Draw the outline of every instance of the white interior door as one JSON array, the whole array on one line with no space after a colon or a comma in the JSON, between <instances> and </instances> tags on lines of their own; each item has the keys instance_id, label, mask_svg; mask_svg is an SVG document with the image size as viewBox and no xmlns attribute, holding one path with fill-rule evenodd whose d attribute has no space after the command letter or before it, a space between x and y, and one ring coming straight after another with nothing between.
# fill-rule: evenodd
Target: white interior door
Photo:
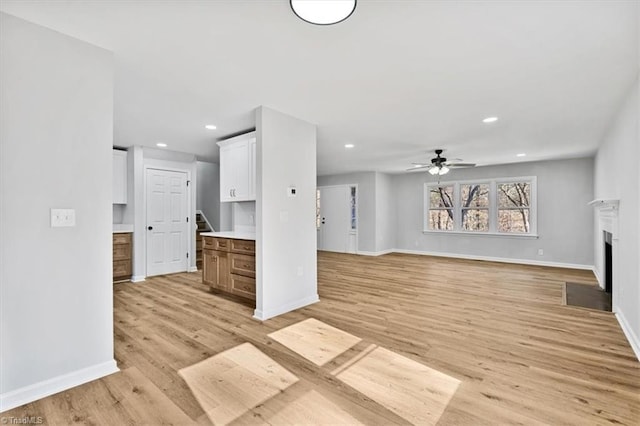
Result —
<instances>
[{"instance_id":1,"label":"white interior door","mask_svg":"<svg viewBox=\"0 0 640 426\"><path fill-rule=\"evenodd\" d=\"M147 266L147 276L159 275L186 271L188 267L188 218L187 176L185 172L151 169L147 169L146 181L147 200L146 204L147 227L146 252Z\"/></svg>"},{"instance_id":2,"label":"white interior door","mask_svg":"<svg viewBox=\"0 0 640 426\"><path fill-rule=\"evenodd\" d=\"M320 226L318 230L318 249L328 251L340 252L347 253L349 246L350 224L350 187L346 186L341 186L319 187L320 195Z\"/></svg>"}]
</instances>

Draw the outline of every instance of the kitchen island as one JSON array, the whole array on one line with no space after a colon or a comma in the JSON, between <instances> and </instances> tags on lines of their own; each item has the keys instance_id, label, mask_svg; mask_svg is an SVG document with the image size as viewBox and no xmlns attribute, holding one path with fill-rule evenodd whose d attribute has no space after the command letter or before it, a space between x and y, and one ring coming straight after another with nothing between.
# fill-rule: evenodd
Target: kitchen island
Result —
<instances>
[{"instance_id":1,"label":"kitchen island","mask_svg":"<svg viewBox=\"0 0 640 426\"><path fill-rule=\"evenodd\" d=\"M227 231L225 232L206 232L201 234L203 241L203 282L208 285L212 291L219 291L250 299L255 301L255 233Z\"/></svg>"}]
</instances>

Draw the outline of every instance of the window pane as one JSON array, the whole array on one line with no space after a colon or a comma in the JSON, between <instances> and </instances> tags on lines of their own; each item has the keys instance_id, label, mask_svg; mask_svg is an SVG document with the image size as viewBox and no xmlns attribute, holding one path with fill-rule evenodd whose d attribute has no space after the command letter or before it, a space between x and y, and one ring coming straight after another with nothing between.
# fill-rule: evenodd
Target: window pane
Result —
<instances>
[{"instance_id":1,"label":"window pane","mask_svg":"<svg viewBox=\"0 0 640 426\"><path fill-rule=\"evenodd\" d=\"M530 182L516 182L514 183L506 183L498 184L498 208L529 207L530 205Z\"/></svg>"},{"instance_id":2,"label":"window pane","mask_svg":"<svg viewBox=\"0 0 640 426\"><path fill-rule=\"evenodd\" d=\"M498 228L499 232L516 233L528 233L530 229L529 224L529 209L512 209L508 210L499 210L498 215Z\"/></svg>"},{"instance_id":3,"label":"window pane","mask_svg":"<svg viewBox=\"0 0 640 426\"><path fill-rule=\"evenodd\" d=\"M453 211L448 209L446 210L429 210L429 230L453 230Z\"/></svg>"},{"instance_id":4,"label":"window pane","mask_svg":"<svg viewBox=\"0 0 640 426\"><path fill-rule=\"evenodd\" d=\"M489 215L487 209L466 209L462 211L462 226L465 231L478 231L485 232L489 230Z\"/></svg>"},{"instance_id":5,"label":"window pane","mask_svg":"<svg viewBox=\"0 0 640 426\"><path fill-rule=\"evenodd\" d=\"M317 229L319 229L321 224L320 215L320 190L317 190L316 193L316 225Z\"/></svg>"},{"instance_id":6,"label":"window pane","mask_svg":"<svg viewBox=\"0 0 640 426\"><path fill-rule=\"evenodd\" d=\"M357 228L356 217L356 187L351 187L350 190L350 200L351 222L351 230L356 230Z\"/></svg>"},{"instance_id":7,"label":"window pane","mask_svg":"<svg viewBox=\"0 0 640 426\"><path fill-rule=\"evenodd\" d=\"M461 191L462 207L481 207L485 208L489 207L489 185L485 184L472 184L470 185L461 185Z\"/></svg>"},{"instance_id":8,"label":"window pane","mask_svg":"<svg viewBox=\"0 0 640 426\"><path fill-rule=\"evenodd\" d=\"M453 192L454 188L452 184L451 186L430 187L430 208L453 208Z\"/></svg>"}]
</instances>

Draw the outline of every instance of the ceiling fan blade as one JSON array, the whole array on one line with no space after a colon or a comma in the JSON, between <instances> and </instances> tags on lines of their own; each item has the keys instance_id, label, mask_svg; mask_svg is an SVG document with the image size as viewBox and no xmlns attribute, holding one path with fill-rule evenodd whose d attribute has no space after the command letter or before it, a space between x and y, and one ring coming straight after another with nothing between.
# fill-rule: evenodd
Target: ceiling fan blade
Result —
<instances>
[{"instance_id":1,"label":"ceiling fan blade","mask_svg":"<svg viewBox=\"0 0 640 426\"><path fill-rule=\"evenodd\" d=\"M427 166L432 164L430 163L422 163L412 162L414 163L410 163L416 166Z\"/></svg>"},{"instance_id":2,"label":"ceiling fan blade","mask_svg":"<svg viewBox=\"0 0 640 426\"><path fill-rule=\"evenodd\" d=\"M424 169L432 167L433 166L429 165L423 164L425 165L417 165L408 169L406 169L407 172L418 171L423 171Z\"/></svg>"},{"instance_id":3,"label":"ceiling fan blade","mask_svg":"<svg viewBox=\"0 0 640 426\"><path fill-rule=\"evenodd\" d=\"M461 168L470 167L474 167L477 165L474 163L446 163L446 166L450 168Z\"/></svg>"}]
</instances>

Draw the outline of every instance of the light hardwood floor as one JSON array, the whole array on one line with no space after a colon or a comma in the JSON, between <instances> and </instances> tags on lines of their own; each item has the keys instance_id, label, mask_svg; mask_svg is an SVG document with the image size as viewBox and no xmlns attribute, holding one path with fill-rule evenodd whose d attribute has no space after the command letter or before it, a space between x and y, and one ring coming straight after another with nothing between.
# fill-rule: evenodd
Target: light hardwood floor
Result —
<instances>
[{"instance_id":1,"label":"light hardwood floor","mask_svg":"<svg viewBox=\"0 0 640 426\"><path fill-rule=\"evenodd\" d=\"M220 419L206 406L207 392L196 399L188 382L192 366L214 357L228 358L242 348L256 349L295 377L276 393L252 408L224 414L233 424L301 424L336 423L475 425L517 424L638 425L640 418L640 366L612 313L562 306L562 286L565 281L595 283L591 272L397 254L369 257L319 252L318 264L320 303L262 323L252 320L253 308L229 298L208 293L198 273L157 277L138 284L125 283L114 286L115 352L121 372L5 413L1 417L42 416L46 424L210 424ZM318 360L319 347L303 348L306 337L292 345L296 352L268 335L312 317L327 331L333 327L356 337L343 346L326 343L343 351ZM433 410L403 397L403 389L429 392L435 403ZM424 372L435 379L423 383L395 373L393 369ZM390 392L378 392L370 386L383 385L390 380ZM299 354L311 354L309 360Z\"/></svg>"}]
</instances>

